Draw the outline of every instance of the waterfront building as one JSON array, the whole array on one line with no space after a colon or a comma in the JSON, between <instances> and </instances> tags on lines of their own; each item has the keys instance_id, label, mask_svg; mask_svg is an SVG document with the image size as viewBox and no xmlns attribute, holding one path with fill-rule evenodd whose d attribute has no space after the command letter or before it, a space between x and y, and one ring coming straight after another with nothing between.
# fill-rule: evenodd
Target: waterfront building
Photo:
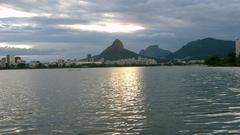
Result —
<instances>
[{"instance_id":1,"label":"waterfront building","mask_svg":"<svg viewBox=\"0 0 240 135\"><path fill-rule=\"evenodd\" d=\"M21 57L15 57L15 63L21 63L22 62Z\"/></svg>"},{"instance_id":2,"label":"waterfront building","mask_svg":"<svg viewBox=\"0 0 240 135\"><path fill-rule=\"evenodd\" d=\"M236 57L239 57L240 53L240 39L239 37L236 41L236 46L235 44L236 52Z\"/></svg>"},{"instance_id":3,"label":"waterfront building","mask_svg":"<svg viewBox=\"0 0 240 135\"><path fill-rule=\"evenodd\" d=\"M48 68L50 64L48 63L43 63L43 67Z\"/></svg>"},{"instance_id":4,"label":"waterfront building","mask_svg":"<svg viewBox=\"0 0 240 135\"><path fill-rule=\"evenodd\" d=\"M127 65L127 66L136 65L156 65L157 63L157 61L153 59L144 58L140 57L137 58L139 59L131 58L127 59L123 59L119 60L111 61L108 60L104 62L104 64L109 65L118 65L122 66Z\"/></svg>"},{"instance_id":5,"label":"waterfront building","mask_svg":"<svg viewBox=\"0 0 240 135\"><path fill-rule=\"evenodd\" d=\"M90 62L92 58L91 54L88 54L87 57L87 61Z\"/></svg>"},{"instance_id":6,"label":"waterfront building","mask_svg":"<svg viewBox=\"0 0 240 135\"><path fill-rule=\"evenodd\" d=\"M0 62L0 68L6 68L6 59L7 58L3 57Z\"/></svg>"},{"instance_id":7,"label":"waterfront building","mask_svg":"<svg viewBox=\"0 0 240 135\"><path fill-rule=\"evenodd\" d=\"M0 60L0 68L5 68L6 67L6 63L4 61Z\"/></svg>"},{"instance_id":8,"label":"waterfront building","mask_svg":"<svg viewBox=\"0 0 240 135\"><path fill-rule=\"evenodd\" d=\"M68 58L66 62L65 63L66 68L67 67L72 67L70 66L74 63L69 59Z\"/></svg>"},{"instance_id":9,"label":"waterfront building","mask_svg":"<svg viewBox=\"0 0 240 135\"><path fill-rule=\"evenodd\" d=\"M205 60L190 60L189 59L188 64L204 64L205 62Z\"/></svg>"},{"instance_id":10,"label":"waterfront building","mask_svg":"<svg viewBox=\"0 0 240 135\"><path fill-rule=\"evenodd\" d=\"M9 66L15 65L15 56L13 55L7 55L6 58L8 67Z\"/></svg>"},{"instance_id":11,"label":"waterfront building","mask_svg":"<svg viewBox=\"0 0 240 135\"><path fill-rule=\"evenodd\" d=\"M58 67L64 67L65 63L64 65L65 61L63 59L59 59L57 63Z\"/></svg>"},{"instance_id":12,"label":"waterfront building","mask_svg":"<svg viewBox=\"0 0 240 135\"><path fill-rule=\"evenodd\" d=\"M79 66L84 65L93 65L91 64L100 65L104 63L100 61L89 61L91 62L85 61L77 61L79 62L75 62L75 65Z\"/></svg>"},{"instance_id":13,"label":"waterfront building","mask_svg":"<svg viewBox=\"0 0 240 135\"><path fill-rule=\"evenodd\" d=\"M90 62L94 62L94 59L91 54L88 54L87 57L87 61Z\"/></svg>"},{"instance_id":14,"label":"waterfront building","mask_svg":"<svg viewBox=\"0 0 240 135\"><path fill-rule=\"evenodd\" d=\"M15 57L15 63L17 67L19 64L24 64L25 66L26 63L27 62L21 59L23 58L19 57Z\"/></svg>"},{"instance_id":15,"label":"waterfront building","mask_svg":"<svg viewBox=\"0 0 240 135\"><path fill-rule=\"evenodd\" d=\"M40 61L31 61L28 65L29 68L39 68L41 64Z\"/></svg>"},{"instance_id":16,"label":"waterfront building","mask_svg":"<svg viewBox=\"0 0 240 135\"><path fill-rule=\"evenodd\" d=\"M105 59L103 58L102 57L99 61L103 63L104 63Z\"/></svg>"}]
</instances>

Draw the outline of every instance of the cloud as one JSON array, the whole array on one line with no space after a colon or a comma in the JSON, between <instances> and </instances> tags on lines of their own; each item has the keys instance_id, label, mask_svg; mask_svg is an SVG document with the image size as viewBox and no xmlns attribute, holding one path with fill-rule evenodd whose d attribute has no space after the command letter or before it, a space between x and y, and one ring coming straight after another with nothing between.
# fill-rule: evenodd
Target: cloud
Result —
<instances>
[{"instance_id":1,"label":"cloud","mask_svg":"<svg viewBox=\"0 0 240 135\"><path fill-rule=\"evenodd\" d=\"M1 10L0 14L0 18L4 18L15 17L32 17L37 15L33 13L31 13L26 12L15 10L10 8L4 7L0 7L0 12Z\"/></svg>"},{"instance_id":2,"label":"cloud","mask_svg":"<svg viewBox=\"0 0 240 135\"><path fill-rule=\"evenodd\" d=\"M0 48L12 48L25 49L30 49L33 47L31 45L21 44L10 44L4 43L0 43Z\"/></svg>"},{"instance_id":3,"label":"cloud","mask_svg":"<svg viewBox=\"0 0 240 135\"><path fill-rule=\"evenodd\" d=\"M36 49L57 49L59 53L66 54L75 53L73 54L81 53L84 57L86 52L96 53L108 46L115 38L119 38L123 40L127 48L137 51L151 44L159 44L160 47L174 51L189 41L206 37L212 37L233 40L240 35L239 27L240 21L240 0L219 0L215 1L211 0L183 0L179 1L173 0L118 0L114 1L104 0L50 0L23 0L19 1L13 0L6 1L0 1L0 42L4 42L11 45L11 43L16 42L20 44L29 44Z\"/></svg>"},{"instance_id":4,"label":"cloud","mask_svg":"<svg viewBox=\"0 0 240 135\"><path fill-rule=\"evenodd\" d=\"M80 24L64 25L59 25L59 27L64 28L76 30L89 31L103 32L114 33L130 33L146 29L142 26L141 26L134 24L129 23L113 22L97 22L93 24Z\"/></svg>"}]
</instances>

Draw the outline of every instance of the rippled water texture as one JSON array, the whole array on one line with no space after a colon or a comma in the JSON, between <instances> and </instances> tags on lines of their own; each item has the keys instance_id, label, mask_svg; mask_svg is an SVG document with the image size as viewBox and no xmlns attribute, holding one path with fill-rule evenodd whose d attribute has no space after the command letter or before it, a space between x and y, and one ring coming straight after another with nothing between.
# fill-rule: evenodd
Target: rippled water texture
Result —
<instances>
[{"instance_id":1,"label":"rippled water texture","mask_svg":"<svg viewBox=\"0 0 240 135\"><path fill-rule=\"evenodd\" d=\"M14 70L0 71L0 134L35 134L39 135L54 134L102 135L121 134L176 135L188 135L234 134L240 134L240 68L220 68L198 67L148 67L146 68L119 68L77 69L71 70L67 69L21 70Z\"/></svg>"}]
</instances>

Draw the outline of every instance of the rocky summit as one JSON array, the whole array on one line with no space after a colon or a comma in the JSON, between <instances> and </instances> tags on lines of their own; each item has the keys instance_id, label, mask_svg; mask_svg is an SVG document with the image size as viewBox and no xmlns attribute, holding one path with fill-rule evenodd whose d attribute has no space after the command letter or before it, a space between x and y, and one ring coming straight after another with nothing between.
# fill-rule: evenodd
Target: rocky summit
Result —
<instances>
[{"instance_id":1,"label":"rocky summit","mask_svg":"<svg viewBox=\"0 0 240 135\"><path fill-rule=\"evenodd\" d=\"M95 56L95 58L104 58L106 60L116 60L125 59L132 58L136 58L141 55L139 55L136 53L129 50L125 49L123 44L121 40L117 39L112 43L112 45L108 47L99 55Z\"/></svg>"},{"instance_id":2,"label":"rocky summit","mask_svg":"<svg viewBox=\"0 0 240 135\"><path fill-rule=\"evenodd\" d=\"M117 50L125 49L124 48L122 41L118 39L117 38L109 48L108 46L108 49Z\"/></svg>"}]
</instances>

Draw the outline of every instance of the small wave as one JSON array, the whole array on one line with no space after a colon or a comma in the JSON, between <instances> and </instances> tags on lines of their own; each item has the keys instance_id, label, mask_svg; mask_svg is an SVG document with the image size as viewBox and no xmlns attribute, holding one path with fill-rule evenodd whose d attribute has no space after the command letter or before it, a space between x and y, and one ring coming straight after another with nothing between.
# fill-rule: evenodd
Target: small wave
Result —
<instances>
[{"instance_id":1,"label":"small wave","mask_svg":"<svg viewBox=\"0 0 240 135\"><path fill-rule=\"evenodd\" d=\"M227 107L230 109L240 109L240 107Z\"/></svg>"},{"instance_id":2,"label":"small wave","mask_svg":"<svg viewBox=\"0 0 240 135\"><path fill-rule=\"evenodd\" d=\"M238 88L227 88L230 90L234 92L240 92L240 89Z\"/></svg>"},{"instance_id":3,"label":"small wave","mask_svg":"<svg viewBox=\"0 0 240 135\"><path fill-rule=\"evenodd\" d=\"M23 129L19 127L14 127L16 128L12 128L0 129L0 134L14 134L18 133L18 134L26 132L35 130L35 128L31 128Z\"/></svg>"},{"instance_id":4,"label":"small wave","mask_svg":"<svg viewBox=\"0 0 240 135\"><path fill-rule=\"evenodd\" d=\"M228 130L214 130L213 133L214 134L227 133L228 133Z\"/></svg>"},{"instance_id":5,"label":"small wave","mask_svg":"<svg viewBox=\"0 0 240 135\"><path fill-rule=\"evenodd\" d=\"M229 116L240 116L240 113L232 112L227 112L225 113L218 113L210 114L198 115L196 116L205 117L216 117Z\"/></svg>"},{"instance_id":6,"label":"small wave","mask_svg":"<svg viewBox=\"0 0 240 135\"><path fill-rule=\"evenodd\" d=\"M227 124L239 123L240 121L240 119L236 119L238 120L229 121L223 122Z\"/></svg>"}]
</instances>

